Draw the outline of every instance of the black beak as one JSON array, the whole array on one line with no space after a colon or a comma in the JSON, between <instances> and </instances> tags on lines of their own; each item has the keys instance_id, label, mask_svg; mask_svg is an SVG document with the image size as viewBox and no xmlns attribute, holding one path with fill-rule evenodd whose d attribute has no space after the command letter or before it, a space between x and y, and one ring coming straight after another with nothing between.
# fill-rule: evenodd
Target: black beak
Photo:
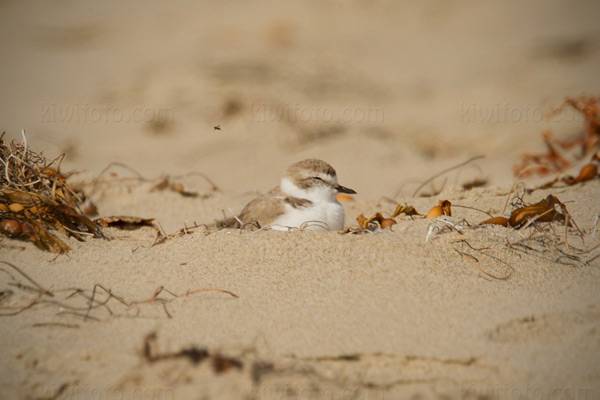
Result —
<instances>
[{"instance_id":1,"label":"black beak","mask_svg":"<svg viewBox=\"0 0 600 400\"><path fill-rule=\"evenodd\" d=\"M353 194L357 194L355 193L357 192L352 189L344 187L340 185L336 185L335 188L338 192L342 193Z\"/></svg>"}]
</instances>

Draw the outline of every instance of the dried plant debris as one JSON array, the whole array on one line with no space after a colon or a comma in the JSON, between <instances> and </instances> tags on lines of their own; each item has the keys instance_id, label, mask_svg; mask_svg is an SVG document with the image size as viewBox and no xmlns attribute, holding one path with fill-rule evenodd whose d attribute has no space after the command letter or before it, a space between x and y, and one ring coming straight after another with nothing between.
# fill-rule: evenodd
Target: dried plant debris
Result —
<instances>
[{"instance_id":1,"label":"dried plant debris","mask_svg":"<svg viewBox=\"0 0 600 400\"><path fill-rule=\"evenodd\" d=\"M196 198L200 198L205 199L210 197L210 195L201 193L194 191L189 191L184 188L183 184L171 181L171 180L168 176L163 178L156 184L152 187L151 191L158 191L169 190L179 194L185 197ZM211 183L211 190L216 191L217 189L215 185Z\"/></svg>"},{"instance_id":2,"label":"dried plant debris","mask_svg":"<svg viewBox=\"0 0 600 400\"><path fill-rule=\"evenodd\" d=\"M378 223L381 228L384 229L388 228L397 223L393 218L385 218L381 213L377 212L376 214L369 218L365 218L363 214L357 217L357 222L361 228L371 230L376 229L375 223Z\"/></svg>"},{"instance_id":3,"label":"dried plant debris","mask_svg":"<svg viewBox=\"0 0 600 400\"><path fill-rule=\"evenodd\" d=\"M155 226L152 219L125 216L103 217L93 221L89 218L98 214L96 207L81 187L71 185L67 180L70 175L61 173L60 168L62 156L52 161L47 161L42 153L36 153L27 147L25 136L22 143L14 141L6 145L1 136L0 160L2 165L0 172L0 233L8 237L30 241L40 248L57 253L69 252L70 247L56 235L56 231L75 238L82 241L88 237L105 237L102 231L103 226L130 230L148 226L159 231L158 240L165 240L165 236ZM130 181L151 183L156 181L147 179L126 165L113 162L90 183L92 193L96 191L100 183L119 181ZM150 190L171 190L185 197L198 198L206 198L210 195L186 190L182 184L174 182L169 177L161 178L152 186ZM199 176L209 184L211 192L220 190L205 174L194 172L173 178L179 179L191 176ZM134 173L135 178L120 178L110 169L114 167L122 167ZM101 177L108 175L106 179Z\"/></svg>"},{"instance_id":4,"label":"dried plant debris","mask_svg":"<svg viewBox=\"0 0 600 400\"><path fill-rule=\"evenodd\" d=\"M413 206L401 205L400 203L392 214L391 218L394 218L399 215L404 214L408 216L422 216Z\"/></svg>"},{"instance_id":5,"label":"dried plant debris","mask_svg":"<svg viewBox=\"0 0 600 400\"><path fill-rule=\"evenodd\" d=\"M572 185L588 181L595 179L598 175L598 168L600 164L600 153L595 153L591 161L591 162L583 166L579 173L577 177L573 177L569 175L565 176L560 180L568 185Z\"/></svg>"},{"instance_id":6,"label":"dried plant debris","mask_svg":"<svg viewBox=\"0 0 600 400\"><path fill-rule=\"evenodd\" d=\"M156 345L157 336L156 332L152 332L144 337L144 341L143 345L142 354L147 361L152 363L168 359L181 358L187 358L192 364L197 365L209 357L208 351L205 349L201 349L196 347L192 347L172 353L158 353L154 348Z\"/></svg>"},{"instance_id":7,"label":"dried plant debris","mask_svg":"<svg viewBox=\"0 0 600 400\"><path fill-rule=\"evenodd\" d=\"M563 183L569 186L575 185L580 183L589 181L594 179L598 177L599 168L600 164L600 151L592 156L591 162L587 164L582 167L577 177L575 177L568 175L556 178L542 185L535 189L531 190L531 192L538 189L546 189L552 187L558 183Z\"/></svg>"},{"instance_id":8,"label":"dried plant debris","mask_svg":"<svg viewBox=\"0 0 600 400\"><path fill-rule=\"evenodd\" d=\"M524 154L520 163L515 165L513 169L516 176L528 176L536 173L541 176L556 172L561 172L568 168L575 162L597 151L600 147L600 96L583 96L575 98L567 98L563 105L552 111L548 116L549 117L562 113L569 107L574 109L585 117L584 133L577 138L560 141L553 140L551 129L542 133L542 138L547 148L547 152L540 154Z\"/></svg>"},{"instance_id":9,"label":"dried plant debris","mask_svg":"<svg viewBox=\"0 0 600 400\"><path fill-rule=\"evenodd\" d=\"M135 230L139 229L143 227L149 227L156 228L153 222L155 218L146 219L138 217L126 216L113 216L109 217L104 217L96 219L95 221L99 226L106 227L112 227L124 230Z\"/></svg>"},{"instance_id":10,"label":"dried plant debris","mask_svg":"<svg viewBox=\"0 0 600 400\"><path fill-rule=\"evenodd\" d=\"M31 241L39 248L56 253L64 253L71 249L53 231L57 231L81 241L88 237L104 237L100 227L88 218L84 211L95 212L95 207L83 192L67 183L68 176L60 172L61 157L48 162L43 153L35 153L27 145L25 136L23 142L12 141L9 145L3 141L4 133L0 138L0 230L2 234L14 238Z\"/></svg>"},{"instance_id":11,"label":"dried plant debris","mask_svg":"<svg viewBox=\"0 0 600 400\"><path fill-rule=\"evenodd\" d=\"M0 281L0 285L14 288L9 290L0 289L0 293L6 292L0 299L9 297L13 295L13 289L19 291L21 295L26 295L30 296L25 304L5 306L0 303L0 317L17 315L38 305L45 304L53 305L59 308L58 316L69 316L78 318L84 321L99 320L101 316L107 314L112 317L122 315L127 315L131 317L136 317L140 315L140 307L144 305L159 304L167 318L173 318L166 305L177 299L200 293L211 292L223 293L235 298L240 297L232 292L217 288L207 288L188 291L182 294L177 294L161 286L156 289L150 298L139 300L128 300L124 297L115 294L111 289L99 284L95 284L92 289L70 288L48 290L34 280L17 266L5 261L0 261L2 276L8 276L8 282ZM120 305L121 309L126 314L118 314L115 310L115 304ZM166 293L167 297L163 297Z\"/></svg>"},{"instance_id":12,"label":"dried plant debris","mask_svg":"<svg viewBox=\"0 0 600 400\"><path fill-rule=\"evenodd\" d=\"M553 115L562 113L567 107L573 108L579 112L584 116L585 120L584 126L585 134L583 138L576 139L567 145L576 146L581 146L582 154L589 154L595 151L600 144L600 96L588 96L584 95L576 98L567 98L563 104L563 105L553 111Z\"/></svg>"},{"instance_id":13,"label":"dried plant debris","mask_svg":"<svg viewBox=\"0 0 600 400\"><path fill-rule=\"evenodd\" d=\"M255 348L232 349L234 356L228 358L236 362L236 367L229 367L230 374L239 369L238 378L242 378L243 385L237 384L240 389L237 398L251 399L264 398L256 393L276 394L266 398L290 398L381 399L397 393L394 388L403 386L408 383L433 384L463 371L475 369L480 376L485 377L494 373L497 367L482 362L476 358L444 358L397 354L369 353L355 353L305 357L294 355L271 356L267 359L261 358ZM137 367L157 369L151 376L172 380L163 373L174 368L179 371L185 370L186 374L177 377L185 377L185 382L209 382L212 376L218 376L220 371L214 367L217 351L194 346L186 347L178 352L158 353L167 357L156 362L151 359L156 354L156 334L149 334L144 339L144 346L141 356L144 363ZM149 374L141 372L127 378L127 383L144 384ZM394 373L375 376L368 375L364 372L375 367L390 370ZM177 354L190 350L203 356L199 363L186 355ZM304 388L301 393L311 393L302 397L296 387ZM190 372L189 368L203 370ZM155 365L164 360L165 365ZM145 350L148 342L149 349ZM148 358L146 351L150 352Z\"/></svg>"},{"instance_id":14,"label":"dried plant debris","mask_svg":"<svg viewBox=\"0 0 600 400\"><path fill-rule=\"evenodd\" d=\"M165 352L161 353L156 350L157 332L153 332L145 336L143 345L142 354L145 360L151 363L172 359L183 358L187 359L194 365L198 365L206 360L210 360L213 371L217 374L221 374L232 369L242 370L243 366L243 361L237 358L224 356L218 352L212 353L205 349L194 346L182 349L176 352Z\"/></svg>"},{"instance_id":15,"label":"dried plant debris","mask_svg":"<svg viewBox=\"0 0 600 400\"><path fill-rule=\"evenodd\" d=\"M185 226L174 233L168 235L164 235L163 233L159 231L159 235L153 245L157 245L165 243L169 240L173 239L192 234L193 233L200 228L204 229L205 232L209 232L212 228L205 224L199 224L195 223L191 226Z\"/></svg>"},{"instance_id":16,"label":"dried plant debris","mask_svg":"<svg viewBox=\"0 0 600 400\"><path fill-rule=\"evenodd\" d=\"M493 217L479 223L479 225L498 225L508 227L510 227L509 219L505 217L499 216L497 217Z\"/></svg>"},{"instance_id":17,"label":"dried plant debris","mask_svg":"<svg viewBox=\"0 0 600 400\"><path fill-rule=\"evenodd\" d=\"M212 366L215 373L220 374L226 372L231 369L236 369L241 370L243 366L243 362L237 358L224 356L218 353L211 356Z\"/></svg>"},{"instance_id":18,"label":"dried plant debris","mask_svg":"<svg viewBox=\"0 0 600 400\"><path fill-rule=\"evenodd\" d=\"M423 216L412 206L399 204L389 218L385 217L381 212L378 212L368 219L362 214L357 217L357 221L361 230L374 231L379 227L383 229L389 228L397 223L395 219L398 216L403 214L409 216ZM451 203L447 200L439 200L439 204L431 209L424 218L435 218L444 215L451 216ZM345 233L357 233L353 230L350 230Z\"/></svg>"},{"instance_id":19,"label":"dried plant debris","mask_svg":"<svg viewBox=\"0 0 600 400\"><path fill-rule=\"evenodd\" d=\"M520 227L526 224L534 221L547 222L559 221L568 223L571 218L565 205L556 197L552 195L548 195L545 199L531 205L519 208L513 211L509 219L509 222L512 227Z\"/></svg>"},{"instance_id":20,"label":"dried plant debris","mask_svg":"<svg viewBox=\"0 0 600 400\"><path fill-rule=\"evenodd\" d=\"M108 184L126 182L151 184L150 191L162 191L167 190L175 192L185 197L198 198L209 198L211 194L187 190L179 181L191 177L199 177L207 183L211 192L219 192L220 190L216 184L206 175L201 172L192 172L173 177L168 176L149 179L145 177L140 173L131 167L123 163L113 162L108 165L91 183L91 193L93 194L102 184ZM121 176L113 170L117 168L121 168L135 175L133 176Z\"/></svg>"},{"instance_id":21,"label":"dried plant debris","mask_svg":"<svg viewBox=\"0 0 600 400\"><path fill-rule=\"evenodd\" d=\"M241 231L253 231L262 230L258 222L254 221L248 223L244 223L237 217L226 217L224 214L224 218L220 220L216 220L210 224L199 224L195 222L191 225L186 225L175 232L170 234L164 234L161 230L152 246L162 244L170 240L193 234L200 230L207 235L225 229L237 229ZM299 230L304 229L301 226Z\"/></svg>"},{"instance_id":22,"label":"dried plant debris","mask_svg":"<svg viewBox=\"0 0 600 400\"><path fill-rule=\"evenodd\" d=\"M546 198L536 203L515 209L511 214L509 218L503 217L494 217L481 222L479 225L493 224L516 228L535 222L552 222L556 221L565 223L569 226L576 225L574 221L568 212L566 207L555 195L548 195Z\"/></svg>"},{"instance_id":23,"label":"dried plant debris","mask_svg":"<svg viewBox=\"0 0 600 400\"><path fill-rule=\"evenodd\" d=\"M477 248L471 245L468 240L464 238L460 238L454 242L461 245L460 248L454 247L454 251L458 253L462 258L466 262L480 272L489 277L498 280L506 280L510 278L514 270L510 264L500 256L500 254L492 249L488 248ZM481 267L480 264L486 256L489 262L496 265L496 267L501 266L504 271L501 275L489 271L485 268ZM479 258L470 253L475 251L479 257ZM469 252L465 251L465 247L467 247Z\"/></svg>"},{"instance_id":24,"label":"dried plant debris","mask_svg":"<svg viewBox=\"0 0 600 400\"><path fill-rule=\"evenodd\" d=\"M433 181L438 178L450 172L461 168L477 160L484 158L485 156L480 155L471 158L466 161L460 163L437 173L432 176L425 181L417 188L413 194L413 197L416 197L419 192L427 185L432 185L432 192L428 194L421 193L420 196L423 197L432 197L440 193L445 185L447 180L447 177L444 181L441 189L437 190L433 185ZM488 182L482 179L476 179L473 183L473 187L475 187L475 184L482 186Z\"/></svg>"},{"instance_id":25,"label":"dried plant debris","mask_svg":"<svg viewBox=\"0 0 600 400\"><path fill-rule=\"evenodd\" d=\"M448 216L452 216L451 209L451 202L447 200L439 200L439 204L431 209L430 210L426 215L425 218L427 219L432 218L436 218L444 215Z\"/></svg>"}]
</instances>

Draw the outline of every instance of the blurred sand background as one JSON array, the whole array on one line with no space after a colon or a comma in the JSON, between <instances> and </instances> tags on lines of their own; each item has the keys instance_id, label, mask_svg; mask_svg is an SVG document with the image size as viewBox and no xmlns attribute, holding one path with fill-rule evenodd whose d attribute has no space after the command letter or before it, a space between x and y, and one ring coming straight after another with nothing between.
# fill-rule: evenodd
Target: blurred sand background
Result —
<instances>
[{"instance_id":1,"label":"blurred sand background","mask_svg":"<svg viewBox=\"0 0 600 400\"><path fill-rule=\"evenodd\" d=\"M193 222L208 222L239 209L254 196L275 186L289 163L309 157L323 158L336 168L341 183L358 191L355 201L346 205L346 225L355 225L356 216L395 208L386 198L426 210L442 198L500 215L513 178L512 166L523 153L545 150L539 134L549 128L560 138L580 132L583 118L570 112L548 121L541 117L569 96L600 93L600 6L597 1L413 2L383 1L223 2L65 1L0 2L0 41L4 56L0 76L0 120L9 140L25 128L29 146L51 158L66 153L63 170L80 170L79 180L90 180L112 162L124 163L148 179L202 172L221 189L215 193L198 175L181 178L187 188L210 195L205 199L184 198L173 192L150 192L151 183L104 183L92 196L102 215L134 215L156 219L167 233ZM91 288L98 282L130 300L146 300L161 284L178 293L210 286L230 290L241 297L235 300L222 293L204 293L169 302L170 320L158 305L145 305L138 315L114 305L115 318L97 309L94 322L58 315L59 307L41 307L1 320L1 398L282 398L471 398L476 399L597 398L600 394L600 303L598 259L586 266L564 265L554 253L535 255L507 251L504 227L465 233L471 245L493 248L508 263L485 263L496 274L512 273L505 282L488 278L460 258L455 249L467 250L454 231L424 242L431 222L404 218L391 232L364 236L278 232L194 234L152 248L153 231L111 232L117 241L68 242L74 252L58 257L3 238L1 260L14 263L47 288ZM205 365L194 366L182 359L147 364L140 355L144 336L156 330L160 349L171 352L194 344L241 358L245 368L217 375ZM575 187L536 192L528 199L535 202L552 192L565 202L584 232L592 232L599 209L600 187L598 180ZM487 156L447 176L443 192L434 198L412 198L417 185L437 172L478 155ZM272 363L276 371L257 380L250 367L257 360ZM467 209L454 209L455 218L478 222L483 214ZM459 185L477 177L488 179L487 187L464 191ZM130 170L115 168L119 176L135 176Z\"/></svg>"}]
</instances>

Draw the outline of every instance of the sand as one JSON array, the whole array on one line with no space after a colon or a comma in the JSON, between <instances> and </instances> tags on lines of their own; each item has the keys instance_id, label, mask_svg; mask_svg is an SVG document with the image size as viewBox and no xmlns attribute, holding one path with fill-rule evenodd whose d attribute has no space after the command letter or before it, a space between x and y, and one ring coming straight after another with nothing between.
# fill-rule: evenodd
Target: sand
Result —
<instances>
[{"instance_id":1,"label":"sand","mask_svg":"<svg viewBox=\"0 0 600 400\"><path fill-rule=\"evenodd\" d=\"M8 262L54 293L60 304L41 303L14 316L3 316L0 326L0 398L7 399L209 399L405 399L592 399L600 396L600 258L596 258L600 232L593 233L599 212L600 181L522 193L544 180L524 180L516 192L529 204L553 194L565 203L584 235L569 229L567 248L561 223L545 242L523 241L529 233L498 227L472 227L490 214L501 216L513 182L512 167L523 153L545 150L539 134L550 128L559 139L582 131L582 118L569 112L549 121L540 118L568 96L600 92L597 2L474 3L466 0L452 3L343 2L261 3L127 2L14 2L0 5L0 42L6 54L2 67L0 117L8 138L18 138L25 128L30 147L52 158L66 152L63 169L80 171L72 179L83 184L103 216L126 215L154 218L164 233L236 213L251 199L275 186L288 164L309 157L323 158L336 168L341 183L358 191L353 202L344 203L347 228L357 227L356 216L392 212L397 204L411 204L424 213L441 199L451 200L454 214L445 222L400 216L392 229L368 234L226 230L208 234L203 228L153 247L157 232L151 228L129 231L106 228L111 240L65 240L73 251L60 256L40 251L29 243L0 238L0 267L27 283ZM197 364L182 356L151 361L142 351L151 333L157 334L150 359L192 348L208 350L209 358ZM16 307L28 304L36 295L14 286L9 274L1 273L0 290L14 293L0 305ZM86 300L73 289L92 290L98 284L120 298L88 311ZM193 198L151 188L166 175L202 196ZM438 178L415 196L416 187L436 173L477 156L485 156ZM214 366L219 357L230 357L234 365L223 372ZM484 187L467 190L461 186L477 177L488 181ZM159 294L160 301L146 302L160 286L170 291ZM97 185L91 183L111 162L122 163L103 173ZM199 171L217 185L217 191L199 175L182 175ZM100 288L97 299L109 299ZM442 190L431 198L419 195Z\"/></svg>"}]
</instances>

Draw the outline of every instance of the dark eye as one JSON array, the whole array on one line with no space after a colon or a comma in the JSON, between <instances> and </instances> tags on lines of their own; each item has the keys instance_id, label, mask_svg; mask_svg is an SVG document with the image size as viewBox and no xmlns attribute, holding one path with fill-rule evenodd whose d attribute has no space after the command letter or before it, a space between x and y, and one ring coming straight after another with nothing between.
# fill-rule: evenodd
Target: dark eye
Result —
<instances>
[{"instance_id":1,"label":"dark eye","mask_svg":"<svg viewBox=\"0 0 600 400\"><path fill-rule=\"evenodd\" d=\"M314 177L312 179L321 181L325 181L321 178L319 177Z\"/></svg>"}]
</instances>

